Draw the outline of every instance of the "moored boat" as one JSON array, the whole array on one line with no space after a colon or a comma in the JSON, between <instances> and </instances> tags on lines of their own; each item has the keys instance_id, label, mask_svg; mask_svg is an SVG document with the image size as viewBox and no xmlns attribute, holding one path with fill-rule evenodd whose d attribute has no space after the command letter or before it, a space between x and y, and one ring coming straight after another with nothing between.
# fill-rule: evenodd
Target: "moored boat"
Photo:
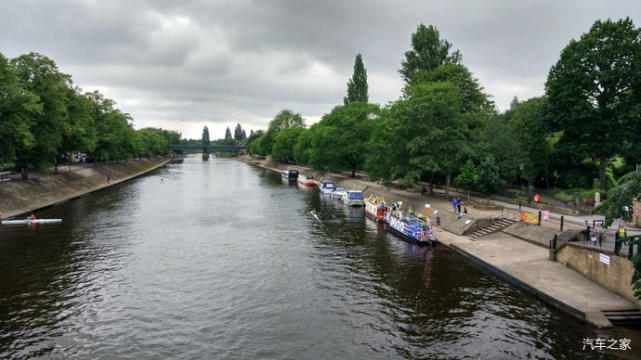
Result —
<instances>
[{"instance_id":1,"label":"moored boat","mask_svg":"<svg viewBox=\"0 0 641 360\"><path fill-rule=\"evenodd\" d=\"M312 186L315 185L312 175L307 175L304 179L299 177L298 179L298 183L308 186Z\"/></svg>"},{"instance_id":2,"label":"moored boat","mask_svg":"<svg viewBox=\"0 0 641 360\"><path fill-rule=\"evenodd\" d=\"M378 222L384 222L386 214L387 207L386 207L384 199L380 198L375 195L371 195L364 200L366 214Z\"/></svg>"},{"instance_id":3,"label":"moored boat","mask_svg":"<svg viewBox=\"0 0 641 360\"><path fill-rule=\"evenodd\" d=\"M336 199L342 200L345 195L346 195L346 191L344 187L340 186L336 186L333 191L330 193L333 198L338 198Z\"/></svg>"},{"instance_id":4,"label":"moored boat","mask_svg":"<svg viewBox=\"0 0 641 360\"><path fill-rule=\"evenodd\" d=\"M392 211L387 212L386 217L387 226L400 236L405 240L421 245L428 245L436 241L432 232L432 227L428 217L426 221L402 211L401 208L402 203L400 202L392 205Z\"/></svg>"},{"instance_id":5,"label":"moored boat","mask_svg":"<svg viewBox=\"0 0 641 360\"><path fill-rule=\"evenodd\" d=\"M281 177L283 180L292 181L292 182L297 180L299 174L297 170L293 170L289 169L291 170L281 172Z\"/></svg>"},{"instance_id":6,"label":"moored boat","mask_svg":"<svg viewBox=\"0 0 641 360\"><path fill-rule=\"evenodd\" d=\"M324 194L329 194L334 190L335 186L335 185L332 181L324 180L321 183L320 187L320 192Z\"/></svg>"},{"instance_id":7,"label":"moored boat","mask_svg":"<svg viewBox=\"0 0 641 360\"><path fill-rule=\"evenodd\" d=\"M344 203L349 206L363 206L364 204L364 197L362 191L350 190L346 192L346 194L342 197Z\"/></svg>"}]
</instances>

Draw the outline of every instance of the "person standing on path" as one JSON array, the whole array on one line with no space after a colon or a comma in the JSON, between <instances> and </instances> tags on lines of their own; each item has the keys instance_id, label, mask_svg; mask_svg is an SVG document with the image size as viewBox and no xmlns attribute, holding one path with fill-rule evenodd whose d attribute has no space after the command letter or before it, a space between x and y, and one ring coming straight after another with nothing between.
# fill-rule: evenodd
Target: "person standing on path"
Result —
<instances>
[{"instance_id":1,"label":"person standing on path","mask_svg":"<svg viewBox=\"0 0 641 360\"><path fill-rule=\"evenodd\" d=\"M457 197L456 202L457 212L460 213L461 213L461 201L459 197Z\"/></svg>"},{"instance_id":2,"label":"person standing on path","mask_svg":"<svg viewBox=\"0 0 641 360\"><path fill-rule=\"evenodd\" d=\"M454 198L452 202L453 210L454 213L456 213L457 209L457 198Z\"/></svg>"}]
</instances>

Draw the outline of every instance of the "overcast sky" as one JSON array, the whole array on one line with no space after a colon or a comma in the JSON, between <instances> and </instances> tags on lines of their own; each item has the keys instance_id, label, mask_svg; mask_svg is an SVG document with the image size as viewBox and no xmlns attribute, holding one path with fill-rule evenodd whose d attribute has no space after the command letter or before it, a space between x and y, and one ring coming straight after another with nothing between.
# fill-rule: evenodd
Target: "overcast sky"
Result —
<instances>
[{"instance_id":1,"label":"overcast sky","mask_svg":"<svg viewBox=\"0 0 641 360\"><path fill-rule=\"evenodd\" d=\"M209 126L213 138L223 137L225 127L241 123L245 129L263 129L279 110L286 108L302 113L309 125L343 101L356 53L361 53L368 73L370 101L384 105L399 98L402 83L398 70L405 51L409 50L411 36L419 23L432 24L463 54L463 60L501 109L505 109L514 95L522 99L541 95L548 70L569 40L587 32L595 20L630 16L637 27L641 26L641 1L513 1L459 1L447 0L385 1L295 0L175 1L171 0L147 1L25 1L1 0L0 5L0 52L10 58L33 51L49 56L85 91L98 90L115 101L120 109L131 114L137 128L152 126L179 130L187 137L199 138L204 125Z\"/></svg>"}]
</instances>

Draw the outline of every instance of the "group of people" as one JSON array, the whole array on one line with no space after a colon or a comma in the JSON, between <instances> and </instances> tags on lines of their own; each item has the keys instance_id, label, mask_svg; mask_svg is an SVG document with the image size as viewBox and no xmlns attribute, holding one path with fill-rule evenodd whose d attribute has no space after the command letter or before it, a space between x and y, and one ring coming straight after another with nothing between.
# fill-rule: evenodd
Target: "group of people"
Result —
<instances>
[{"instance_id":1,"label":"group of people","mask_svg":"<svg viewBox=\"0 0 641 360\"><path fill-rule=\"evenodd\" d=\"M464 216L467 216L468 213L466 208L464 207L462 212L461 210L461 202L460 197L457 197L453 199L452 204L454 213L458 214L459 219L460 218Z\"/></svg>"}]
</instances>

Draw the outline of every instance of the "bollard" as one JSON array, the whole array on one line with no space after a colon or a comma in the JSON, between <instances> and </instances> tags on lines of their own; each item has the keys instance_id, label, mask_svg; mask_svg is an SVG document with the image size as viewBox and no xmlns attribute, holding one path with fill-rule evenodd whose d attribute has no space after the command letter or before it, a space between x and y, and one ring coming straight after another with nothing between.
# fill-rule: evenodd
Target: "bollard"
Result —
<instances>
[{"instance_id":1,"label":"bollard","mask_svg":"<svg viewBox=\"0 0 641 360\"><path fill-rule=\"evenodd\" d=\"M629 241L628 244L628 257L631 261L633 257L634 246L634 242L633 241Z\"/></svg>"},{"instance_id":2,"label":"bollard","mask_svg":"<svg viewBox=\"0 0 641 360\"><path fill-rule=\"evenodd\" d=\"M556 249L557 245L557 235L555 234L553 239L552 242L552 248L555 249Z\"/></svg>"},{"instance_id":3,"label":"bollard","mask_svg":"<svg viewBox=\"0 0 641 360\"><path fill-rule=\"evenodd\" d=\"M563 231L564 220L564 216L562 214L560 222L560 231Z\"/></svg>"},{"instance_id":4,"label":"bollard","mask_svg":"<svg viewBox=\"0 0 641 360\"><path fill-rule=\"evenodd\" d=\"M539 211L538 214L538 224L536 225L541 225L541 211Z\"/></svg>"}]
</instances>

